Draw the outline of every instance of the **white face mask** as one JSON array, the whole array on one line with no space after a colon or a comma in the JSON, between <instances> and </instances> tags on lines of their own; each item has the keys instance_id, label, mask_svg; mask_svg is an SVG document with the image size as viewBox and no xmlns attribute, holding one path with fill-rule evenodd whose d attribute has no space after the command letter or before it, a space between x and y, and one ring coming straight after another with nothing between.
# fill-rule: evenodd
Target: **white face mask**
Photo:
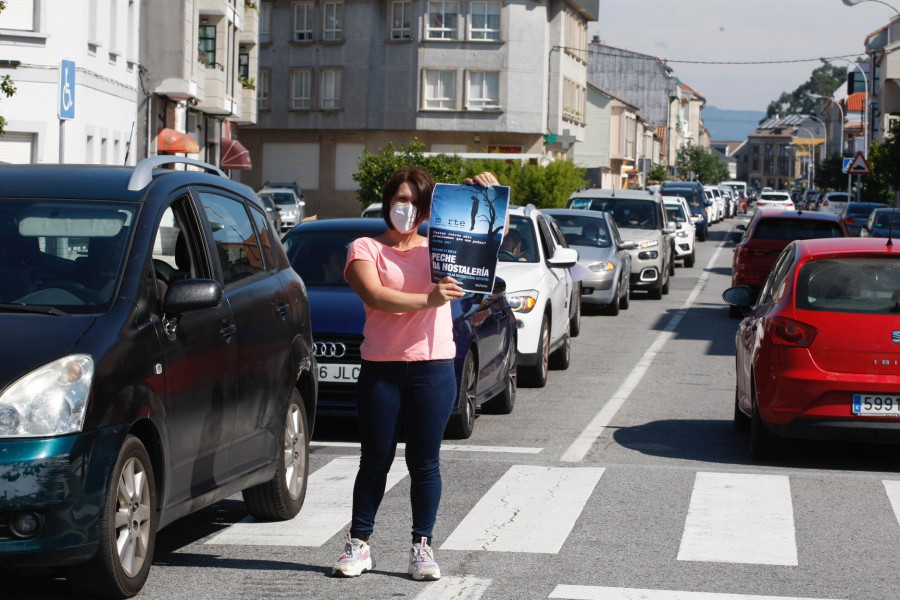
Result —
<instances>
[{"instance_id":1,"label":"white face mask","mask_svg":"<svg viewBox=\"0 0 900 600\"><path fill-rule=\"evenodd\" d=\"M393 205L390 210L390 219L392 224L397 231L402 234L406 234L411 232L416 228L417 212L415 206L410 203L403 203Z\"/></svg>"}]
</instances>

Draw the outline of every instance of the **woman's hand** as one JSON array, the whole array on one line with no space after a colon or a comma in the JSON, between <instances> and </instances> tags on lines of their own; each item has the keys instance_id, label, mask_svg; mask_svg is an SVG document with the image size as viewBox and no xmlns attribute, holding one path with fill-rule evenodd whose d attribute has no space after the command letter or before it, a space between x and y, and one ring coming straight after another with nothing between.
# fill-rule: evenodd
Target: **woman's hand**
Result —
<instances>
[{"instance_id":1,"label":"woman's hand","mask_svg":"<svg viewBox=\"0 0 900 600\"><path fill-rule=\"evenodd\" d=\"M452 300L463 297L464 293L461 287L457 285L455 279L450 276L445 276L428 295L427 302L429 307L439 307Z\"/></svg>"},{"instance_id":2,"label":"woman's hand","mask_svg":"<svg viewBox=\"0 0 900 600\"><path fill-rule=\"evenodd\" d=\"M468 185L477 184L486 187L493 185L499 185L499 182L495 176L490 172L483 172L471 178L466 178L464 182Z\"/></svg>"}]
</instances>

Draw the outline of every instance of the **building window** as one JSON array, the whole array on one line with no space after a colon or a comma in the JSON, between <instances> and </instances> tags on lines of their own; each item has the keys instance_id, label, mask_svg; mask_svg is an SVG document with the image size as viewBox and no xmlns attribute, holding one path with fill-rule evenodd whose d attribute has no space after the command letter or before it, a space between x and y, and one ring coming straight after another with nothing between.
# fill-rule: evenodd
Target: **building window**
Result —
<instances>
[{"instance_id":1,"label":"building window","mask_svg":"<svg viewBox=\"0 0 900 600\"><path fill-rule=\"evenodd\" d=\"M259 5L259 43L267 43L271 41L270 31L271 17L271 2L261 2Z\"/></svg>"},{"instance_id":2,"label":"building window","mask_svg":"<svg viewBox=\"0 0 900 600\"><path fill-rule=\"evenodd\" d=\"M453 40L458 39L458 2L454 1L430 1L428 4L428 16L427 39L444 39Z\"/></svg>"},{"instance_id":3,"label":"building window","mask_svg":"<svg viewBox=\"0 0 900 600\"><path fill-rule=\"evenodd\" d=\"M338 41L343 39L343 10L344 6L343 2L325 2L323 13L324 17L323 24L323 40L330 41Z\"/></svg>"},{"instance_id":4,"label":"building window","mask_svg":"<svg viewBox=\"0 0 900 600\"><path fill-rule=\"evenodd\" d=\"M425 95L424 108L429 109L456 109L456 72L452 70L431 70L425 72Z\"/></svg>"},{"instance_id":5,"label":"building window","mask_svg":"<svg viewBox=\"0 0 900 600\"><path fill-rule=\"evenodd\" d=\"M6 7L0 14L0 29L5 29L21 31L37 31L36 24L37 20L35 14L37 6L36 0L18 0L13 2L7 2ZM91 39L96 39L96 4L89 4L89 10L93 11L89 16L89 26L88 37Z\"/></svg>"},{"instance_id":6,"label":"building window","mask_svg":"<svg viewBox=\"0 0 900 600\"><path fill-rule=\"evenodd\" d=\"M239 80L249 81L250 76L249 71L249 53L243 51L238 53L238 70Z\"/></svg>"},{"instance_id":7,"label":"building window","mask_svg":"<svg viewBox=\"0 0 900 600\"><path fill-rule=\"evenodd\" d=\"M565 78L563 84L563 107L562 114L563 118L576 123L583 123L585 111L586 95L586 88L572 80Z\"/></svg>"},{"instance_id":8,"label":"building window","mask_svg":"<svg viewBox=\"0 0 900 600\"><path fill-rule=\"evenodd\" d=\"M269 88L270 74L268 70L261 70L258 72L257 91L257 108L261 110L269 109Z\"/></svg>"},{"instance_id":9,"label":"building window","mask_svg":"<svg viewBox=\"0 0 900 600\"><path fill-rule=\"evenodd\" d=\"M292 95L291 108L298 110L307 110L312 108L312 71L308 69L294 70L291 75L292 83Z\"/></svg>"},{"instance_id":10,"label":"building window","mask_svg":"<svg viewBox=\"0 0 900 600\"><path fill-rule=\"evenodd\" d=\"M216 25L200 25L199 30L199 37L198 60L208 68L214 68L216 65Z\"/></svg>"},{"instance_id":11,"label":"building window","mask_svg":"<svg viewBox=\"0 0 900 600\"><path fill-rule=\"evenodd\" d=\"M501 14L501 2L479 2L470 2L470 39L475 40L500 40Z\"/></svg>"},{"instance_id":12,"label":"building window","mask_svg":"<svg viewBox=\"0 0 900 600\"><path fill-rule=\"evenodd\" d=\"M320 107L323 109L337 109L341 108L341 84L340 71L336 69L323 69L321 72L321 98Z\"/></svg>"},{"instance_id":13,"label":"building window","mask_svg":"<svg viewBox=\"0 0 900 600\"><path fill-rule=\"evenodd\" d=\"M313 32L314 16L312 3L298 3L294 5L294 28L293 41L303 42L308 41L312 41L313 37Z\"/></svg>"},{"instance_id":14,"label":"building window","mask_svg":"<svg viewBox=\"0 0 900 600\"><path fill-rule=\"evenodd\" d=\"M411 20L412 2L405 0L391 2L391 32L390 39L395 40L407 40L411 39Z\"/></svg>"},{"instance_id":15,"label":"building window","mask_svg":"<svg viewBox=\"0 0 900 600\"><path fill-rule=\"evenodd\" d=\"M477 71L469 71L468 76L467 108L472 109L496 109L500 107L499 94L499 72Z\"/></svg>"}]
</instances>

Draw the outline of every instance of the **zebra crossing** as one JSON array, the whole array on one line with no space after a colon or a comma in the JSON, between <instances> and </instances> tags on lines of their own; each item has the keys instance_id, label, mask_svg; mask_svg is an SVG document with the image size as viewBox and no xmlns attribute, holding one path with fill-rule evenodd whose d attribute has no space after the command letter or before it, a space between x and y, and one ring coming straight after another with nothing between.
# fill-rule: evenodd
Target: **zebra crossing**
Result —
<instances>
[{"instance_id":1,"label":"zebra crossing","mask_svg":"<svg viewBox=\"0 0 900 600\"><path fill-rule=\"evenodd\" d=\"M759 565L798 566L796 526L790 475L755 473L696 471L677 553L677 561ZM512 465L492 484L453 528L438 550L448 550L559 554L595 492L603 485L604 467ZM304 510L290 522L258 523L247 517L206 540L206 544L217 545L322 547L347 531L351 517L352 488L358 464L358 456L334 456L310 475ZM696 592L558 585L548 598L572 599L641 600L776 600L770 596L710 595ZM446 576L428 591L428 597L478 600L490 586L490 580L473 576L459 577ZM881 481L893 523L900 524L900 477ZM408 476L402 456L396 459L388 477L387 493ZM780 596L777 600L802 600Z\"/></svg>"}]
</instances>

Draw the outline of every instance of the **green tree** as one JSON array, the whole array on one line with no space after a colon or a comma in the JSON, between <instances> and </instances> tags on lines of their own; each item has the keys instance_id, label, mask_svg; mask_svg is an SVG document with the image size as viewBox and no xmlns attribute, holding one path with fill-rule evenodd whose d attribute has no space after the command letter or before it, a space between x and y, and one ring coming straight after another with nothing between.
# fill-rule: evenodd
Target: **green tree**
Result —
<instances>
[{"instance_id":1,"label":"green tree","mask_svg":"<svg viewBox=\"0 0 900 600\"><path fill-rule=\"evenodd\" d=\"M815 178L815 185L818 190L838 190L846 188L846 174L842 172L843 164L843 156L836 154L824 158L820 163L816 165Z\"/></svg>"},{"instance_id":2,"label":"green tree","mask_svg":"<svg viewBox=\"0 0 900 600\"><path fill-rule=\"evenodd\" d=\"M668 174L666 167L662 165L658 164L654 164L647 176L648 181L655 182L663 182L669 179Z\"/></svg>"},{"instance_id":3,"label":"green tree","mask_svg":"<svg viewBox=\"0 0 900 600\"><path fill-rule=\"evenodd\" d=\"M10 97L15 94L16 90L12 80L9 75L0 76L0 96ZM7 122L4 117L0 116L0 136L5 135L5 127ZM5 0L0 0L0 13L6 8L6 4Z\"/></svg>"},{"instance_id":4,"label":"green tree","mask_svg":"<svg viewBox=\"0 0 900 600\"><path fill-rule=\"evenodd\" d=\"M809 97L808 93L812 93L827 97L832 96L834 91L846 81L847 73L847 68L833 65L823 61L824 64L812 71L809 80L803 83L792 92L783 92L778 99L769 103L766 112L766 120L776 115L799 114L806 114L813 113L819 100Z\"/></svg>"},{"instance_id":5,"label":"green tree","mask_svg":"<svg viewBox=\"0 0 900 600\"><path fill-rule=\"evenodd\" d=\"M691 144L679 150L676 164L680 173L687 177L692 172L694 178L704 184L712 184L731 179L726 164L706 148Z\"/></svg>"},{"instance_id":6,"label":"green tree","mask_svg":"<svg viewBox=\"0 0 900 600\"><path fill-rule=\"evenodd\" d=\"M893 197L892 190L900 188L900 174L897 169L897 160L900 160L900 145L895 137L881 142L874 142L870 146L867 160L871 170L871 174L859 176L862 185L860 196L861 200L871 202L882 202L891 205ZM843 186L846 187L847 175L843 175Z\"/></svg>"}]
</instances>

